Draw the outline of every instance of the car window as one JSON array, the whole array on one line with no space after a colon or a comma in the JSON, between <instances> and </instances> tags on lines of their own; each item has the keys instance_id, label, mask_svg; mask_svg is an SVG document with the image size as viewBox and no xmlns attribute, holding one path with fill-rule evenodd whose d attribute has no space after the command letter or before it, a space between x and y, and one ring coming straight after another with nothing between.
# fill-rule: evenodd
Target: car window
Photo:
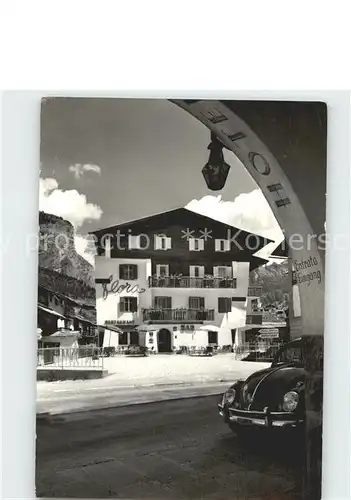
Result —
<instances>
[{"instance_id":1,"label":"car window","mask_svg":"<svg viewBox=\"0 0 351 500\"><path fill-rule=\"evenodd\" d=\"M302 348L299 346L286 346L288 347L284 348L277 353L277 355L274 360L274 364L283 363L294 363L301 364L303 363Z\"/></svg>"}]
</instances>

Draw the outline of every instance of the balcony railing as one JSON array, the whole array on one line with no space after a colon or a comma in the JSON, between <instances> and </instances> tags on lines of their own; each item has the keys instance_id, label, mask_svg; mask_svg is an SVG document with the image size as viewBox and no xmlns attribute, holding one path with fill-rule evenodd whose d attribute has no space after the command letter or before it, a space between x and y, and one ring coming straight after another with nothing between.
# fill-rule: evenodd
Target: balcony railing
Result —
<instances>
[{"instance_id":1,"label":"balcony railing","mask_svg":"<svg viewBox=\"0 0 351 500\"><path fill-rule=\"evenodd\" d=\"M143 309L143 321L199 321L197 322L206 321L214 321L214 309L150 309Z\"/></svg>"},{"instance_id":2,"label":"balcony railing","mask_svg":"<svg viewBox=\"0 0 351 500\"><path fill-rule=\"evenodd\" d=\"M149 287L154 288L225 288L230 288L232 289L237 287L237 279L227 277L223 278L215 277L185 277L157 276L153 276L148 278Z\"/></svg>"}]
</instances>

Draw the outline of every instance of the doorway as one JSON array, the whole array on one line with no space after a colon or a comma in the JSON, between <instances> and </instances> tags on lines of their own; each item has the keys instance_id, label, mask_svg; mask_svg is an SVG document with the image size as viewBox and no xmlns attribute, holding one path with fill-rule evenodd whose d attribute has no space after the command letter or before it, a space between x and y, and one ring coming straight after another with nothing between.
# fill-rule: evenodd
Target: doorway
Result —
<instances>
[{"instance_id":1,"label":"doorway","mask_svg":"<svg viewBox=\"0 0 351 500\"><path fill-rule=\"evenodd\" d=\"M218 332L216 331L208 331L208 344L211 345L218 345Z\"/></svg>"},{"instance_id":2,"label":"doorway","mask_svg":"<svg viewBox=\"0 0 351 500\"><path fill-rule=\"evenodd\" d=\"M158 338L158 352L161 353L168 353L172 352L172 341L171 332L167 329L160 329L158 333L157 340Z\"/></svg>"},{"instance_id":3,"label":"doorway","mask_svg":"<svg viewBox=\"0 0 351 500\"><path fill-rule=\"evenodd\" d=\"M134 330L130 332L130 338L129 345L139 346L139 332Z\"/></svg>"}]
</instances>

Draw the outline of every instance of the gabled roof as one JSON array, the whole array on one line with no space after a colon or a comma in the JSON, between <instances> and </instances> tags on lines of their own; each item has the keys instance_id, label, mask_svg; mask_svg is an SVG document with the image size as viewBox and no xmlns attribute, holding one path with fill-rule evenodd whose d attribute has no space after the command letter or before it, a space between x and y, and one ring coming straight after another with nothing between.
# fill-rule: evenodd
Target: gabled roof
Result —
<instances>
[{"instance_id":1,"label":"gabled roof","mask_svg":"<svg viewBox=\"0 0 351 500\"><path fill-rule=\"evenodd\" d=\"M135 234L151 231L160 231L169 227L181 225L190 229L190 230L198 228L202 230L205 228L210 231L223 230L230 231L231 236L235 236L235 240L240 244L246 241L250 236L255 238L257 244L253 252L254 253L273 241L258 235L253 234L231 225L217 220L205 215L200 214L183 207L119 224L106 228L94 231L90 233L98 238L109 233L113 236L118 231L129 230Z\"/></svg>"},{"instance_id":2,"label":"gabled roof","mask_svg":"<svg viewBox=\"0 0 351 500\"><path fill-rule=\"evenodd\" d=\"M289 250L287 241L284 238L283 242L281 242L271 254L272 257L288 257L288 252Z\"/></svg>"}]
</instances>

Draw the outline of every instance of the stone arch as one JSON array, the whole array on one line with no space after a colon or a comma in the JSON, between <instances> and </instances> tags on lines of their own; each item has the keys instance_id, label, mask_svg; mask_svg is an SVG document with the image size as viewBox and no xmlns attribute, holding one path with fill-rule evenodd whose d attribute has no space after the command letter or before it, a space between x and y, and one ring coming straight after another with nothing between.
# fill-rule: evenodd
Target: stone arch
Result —
<instances>
[{"instance_id":1,"label":"stone arch","mask_svg":"<svg viewBox=\"0 0 351 500\"><path fill-rule=\"evenodd\" d=\"M215 133L228 150L232 151L242 163L262 191L285 235L288 241L292 259L298 268L299 284L299 290L301 301L302 327L304 334L323 335L324 327L324 254L320 250L321 234L315 234L309 221L299 197L285 171L278 160L263 141L241 116L230 108L226 101L202 100L172 100L173 103L179 106L203 123L209 130ZM325 211L325 197L322 202L321 214ZM296 135L296 131L292 131L292 135ZM320 218L317 213L316 221ZM320 173L325 176L325 171Z\"/></svg>"}]
</instances>

